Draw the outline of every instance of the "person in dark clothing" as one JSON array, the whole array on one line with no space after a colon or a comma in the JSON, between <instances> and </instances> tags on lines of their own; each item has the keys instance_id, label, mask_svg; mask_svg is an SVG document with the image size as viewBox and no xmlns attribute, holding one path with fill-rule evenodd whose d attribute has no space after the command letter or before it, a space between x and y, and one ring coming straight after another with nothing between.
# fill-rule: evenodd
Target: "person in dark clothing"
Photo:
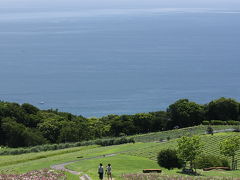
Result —
<instances>
[{"instance_id":1,"label":"person in dark clothing","mask_svg":"<svg viewBox=\"0 0 240 180\"><path fill-rule=\"evenodd\" d=\"M104 169L102 164L101 162L98 168L99 179L102 180L103 180Z\"/></svg>"}]
</instances>

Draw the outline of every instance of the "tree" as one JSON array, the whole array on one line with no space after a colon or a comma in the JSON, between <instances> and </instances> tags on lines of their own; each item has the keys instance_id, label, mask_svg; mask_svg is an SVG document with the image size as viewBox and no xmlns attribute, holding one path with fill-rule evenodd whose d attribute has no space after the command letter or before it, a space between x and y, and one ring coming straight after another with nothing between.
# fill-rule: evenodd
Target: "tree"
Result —
<instances>
[{"instance_id":1,"label":"tree","mask_svg":"<svg viewBox=\"0 0 240 180\"><path fill-rule=\"evenodd\" d=\"M202 153L203 145L199 136L194 136L190 137L182 136L178 141L177 147L179 148L177 150L179 158L183 159L187 164L188 161L190 165L190 169L193 169L194 161L198 155L200 155Z\"/></svg>"},{"instance_id":2,"label":"tree","mask_svg":"<svg viewBox=\"0 0 240 180\"><path fill-rule=\"evenodd\" d=\"M204 110L203 106L190 101L187 99L180 99L173 104L168 107L167 112L170 118L170 123L172 127L169 128L173 128L174 126L185 127L197 125L201 124L204 118Z\"/></svg>"},{"instance_id":3,"label":"tree","mask_svg":"<svg viewBox=\"0 0 240 180\"><path fill-rule=\"evenodd\" d=\"M86 121L88 121L88 125L92 132L93 132L93 137L91 138L96 138L94 137L100 138L107 135L109 133L110 129L110 125L105 124L101 119L94 117L90 118Z\"/></svg>"},{"instance_id":4,"label":"tree","mask_svg":"<svg viewBox=\"0 0 240 180\"><path fill-rule=\"evenodd\" d=\"M230 98L226 98L222 97L222 98L215 100L211 101L206 107L206 111L207 117L209 120L226 120L224 121L231 120L238 120L239 110L239 103L235 100Z\"/></svg>"},{"instance_id":5,"label":"tree","mask_svg":"<svg viewBox=\"0 0 240 180\"><path fill-rule=\"evenodd\" d=\"M69 142L74 142L78 141L78 133L79 135L78 131L79 129L77 128L77 124L73 122L64 122L64 124L61 129L59 134L58 141L59 142L63 143L64 141L64 143Z\"/></svg>"},{"instance_id":6,"label":"tree","mask_svg":"<svg viewBox=\"0 0 240 180\"><path fill-rule=\"evenodd\" d=\"M147 113L140 113L133 115L133 120L134 124L136 127L137 130L138 128L138 133L145 133L150 132L150 130L152 126L152 120L153 116L151 114Z\"/></svg>"},{"instance_id":7,"label":"tree","mask_svg":"<svg viewBox=\"0 0 240 180\"><path fill-rule=\"evenodd\" d=\"M22 124L16 122L15 120L8 117L3 119L2 128L6 138L5 143L7 146L12 147L20 147L37 145L47 143L47 141L42 135L39 131L31 129L26 127Z\"/></svg>"},{"instance_id":8,"label":"tree","mask_svg":"<svg viewBox=\"0 0 240 180\"><path fill-rule=\"evenodd\" d=\"M40 110L38 108L30 104L26 103L25 103L21 105L22 108L26 113L31 114L35 114Z\"/></svg>"},{"instance_id":9,"label":"tree","mask_svg":"<svg viewBox=\"0 0 240 180\"><path fill-rule=\"evenodd\" d=\"M60 134L60 131L64 122L64 121L60 119L62 118L57 117L53 117L46 119L46 120L38 125L38 128L45 138L49 140L52 143L57 143L58 138Z\"/></svg>"},{"instance_id":10,"label":"tree","mask_svg":"<svg viewBox=\"0 0 240 180\"><path fill-rule=\"evenodd\" d=\"M228 157L231 157L232 159L232 170L236 169L235 168L235 165L234 167L236 153L239 149L240 151L240 136L234 136L230 137L226 139L221 142L220 143L220 153Z\"/></svg>"},{"instance_id":11,"label":"tree","mask_svg":"<svg viewBox=\"0 0 240 180\"><path fill-rule=\"evenodd\" d=\"M153 116L152 119L151 126L152 124L151 130L152 132L157 131L167 130L166 129L166 125L169 119L167 113L168 112L162 111L158 111L157 112L153 112L149 113Z\"/></svg>"},{"instance_id":12,"label":"tree","mask_svg":"<svg viewBox=\"0 0 240 180\"><path fill-rule=\"evenodd\" d=\"M167 149L160 151L157 158L158 160L158 164L162 167L169 169L169 170L175 168L181 168L183 165L183 161L178 158L177 155L177 151L173 149Z\"/></svg>"}]
</instances>

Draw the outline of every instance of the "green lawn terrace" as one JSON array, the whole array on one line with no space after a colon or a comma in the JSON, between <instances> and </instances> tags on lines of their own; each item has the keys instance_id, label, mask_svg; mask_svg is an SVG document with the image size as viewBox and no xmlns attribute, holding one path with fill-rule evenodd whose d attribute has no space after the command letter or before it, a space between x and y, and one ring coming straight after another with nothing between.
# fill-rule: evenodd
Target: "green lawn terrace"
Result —
<instances>
[{"instance_id":1,"label":"green lawn terrace","mask_svg":"<svg viewBox=\"0 0 240 180\"><path fill-rule=\"evenodd\" d=\"M209 154L216 155L222 157L224 156L220 154L219 146L219 142L220 142L225 139L232 136L240 136L240 134L237 132L224 132L222 133L216 133L213 135L205 134L207 135L201 135L201 139L204 144L204 154ZM151 159L155 161L157 160L157 155L160 150L168 148L176 148L177 144L177 139L173 139L165 142L159 142L148 146L148 147L140 149L135 150L137 151L128 152L128 154L145 157ZM240 160L240 152L238 152L237 159L238 160Z\"/></svg>"},{"instance_id":2,"label":"green lawn terrace","mask_svg":"<svg viewBox=\"0 0 240 180\"><path fill-rule=\"evenodd\" d=\"M191 135L202 135L206 134L207 127L210 127L207 125L200 125L196 126L190 127L185 128L177 129L166 131L154 132L152 133L142 134L131 136L129 137L133 137L136 142L145 142L164 141L170 139L174 139L178 138L182 136ZM229 125L211 125L211 126L215 132L228 131L232 131L237 126Z\"/></svg>"},{"instance_id":3,"label":"green lawn terrace","mask_svg":"<svg viewBox=\"0 0 240 180\"><path fill-rule=\"evenodd\" d=\"M204 144L204 153L216 155L220 157L224 157L220 154L219 147L219 142L228 137L235 136L240 136L240 134L236 132L227 132L215 133L212 135L205 134L207 126L198 126L194 127L163 132L152 133L134 136L136 138L141 137L143 142L139 142L127 144L102 147L103 146L95 145L85 146L70 148L59 150L25 154L19 155L10 155L0 156L0 170L3 172L10 171L8 172L25 173L34 170L39 170L45 168L49 168L53 165L59 164L71 161L76 161L65 166L66 168L82 173L79 175L87 174L94 180L97 179L97 167L100 162L105 165L111 162L113 169L113 175L115 180L124 180L123 175L126 174L125 179L128 177L127 174L134 174L132 178L143 176L138 174L144 169L154 169L159 168L163 171L157 178L154 174L154 178L164 179L171 178L176 178L180 176L186 177L186 175L181 174L179 169L168 170L159 166L156 161L159 150L167 148L176 148L177 143L177 139L180 135L189 135L189 132L194 132L190 134L202 134L201 138ZM193 178L209 178L214 176L216 179L227 178L236 178L240 177L240 171L213 171L205 172L199 169L198 171L202 176ZM214 130L232 129L232 126L213 126ZM67 179L79 179L78 175L74 175L66 172ZM168 135L172 137L167 141L160 141ZM240 151L237 154L237 160L240 161ZM240 168L240 164L238 162L238 169ZM149 139L147 143L145 139Z\"/></svg>"}]
</instances>

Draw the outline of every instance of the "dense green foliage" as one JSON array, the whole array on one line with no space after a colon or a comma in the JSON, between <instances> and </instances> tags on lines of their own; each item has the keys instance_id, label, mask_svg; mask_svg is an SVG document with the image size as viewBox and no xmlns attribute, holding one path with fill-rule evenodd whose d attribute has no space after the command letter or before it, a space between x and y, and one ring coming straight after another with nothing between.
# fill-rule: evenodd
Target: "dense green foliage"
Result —
<instances>
[{"instance_id":1,"label":"dense green foliage","mask_svg":"<svg viewBox=\"0 0 240 180\"><path fill-rule=\"evenodd\" d=\"M89 140L98 139L103 137L120 136L132 134L149 132L162 130L166 126L167 118L166 112L143 113L132 115L124 115L120 116L116 115L110 115L100 118L85 118L81 116L76 116L69 113L59 112L56 110L41 110L29 104L24 104L20 105L16 103L0 102L0 145L11 147L20 147L33 146L43 144L52 143L79 142ZM111 144L112 143L104 143L106 144Z\"/></svg>"},{"instance_id":2,"label":"dense green foliage","mask_svg":"<svg viewBox=\"0 0 240 180\"><path fill-rule=\"evenodd\" d=\"M183 127L192 126L196 125L201 124L204 118L204 107L201 105L194 103L196 102L191 102L187 99L180 99L173 104L169 106L169 107L167 110L168 113L172 123L171 122L171 127Z\"/></svg>"},{"instance_id":3,"label":"dense green foliage","mask_svg":"<svg viewBox=\"0 0 240 180\"><path fill-rule=\"evenodd\" d=\"M240 137L238 136L232 136L234 137L230 137L226 139L221 142L220 143L220 153L228 157L231 157L232 159L232 169L235 169L235 157L238 150L239 152L240 148Z\"/></svg>"},{"instance_id":4,"label":"dense green foliage","mask_svg":"<svg viewBox=\"0 0 240 180\"><path fill-rule=\"evenodd\" d=\"M183 159L185 162L189 162L190 164L190 169L193 169L194 165L194 161L197 157L198 156L202 153L203 149L203 145L199 136L194 136L190 137L182 136L178 141L177 148L178 146L177 150L179 158Z\"/></svg>"},{"instance_id":5,"label":"dense green foliage","mask_svg":"<svg viewBox=\"0 0 240 180\"><path fill-rule=\"evenodd\" d=\"M217 120L239 120L239 102L236 101L236 100L229 98L230 99L224 98L222 96L222 98L212 101L206 106L206 111L207 119L210 120L216 119Z\"/></svg>"},{"instance_id":6,"label":"dense green foliage","mask_svg":"<svg viewBox=\"0 0 240 180\"><path fill-rule=\"evenodd\" d=\"M181 168L183 165L183 161L178 158L177 155L177 151L173 149L165 149L160 151L157 158L158 164L162 167L169 169L169 170L175 168Z\"/></svg>"},{"instance_id":7,"label":"dense green foliage","mask_svg":"<svg viewBox=\"0 0 240 180\"><path fill-rule=\"evenodd\" d=\"M230 121L218 120L212 120L210 121L203 121L202 124L205 125L240 125L240 121L228 120Z\"/></svg>"},{"instance_id":8,"label":"dense green foliage","mask_svg":"<svg viewBox=\"0 0 240 180\"><path fill-rule=\"evenodd\" d=\"M201 155L196 158L194 162L195 163L195 167L198 169L200 169L212 167L229 167L229 163L227 159L219 157L220 156L217 156L209 154L208 155L204 154L205 155Z\"/></svg>"},{"instance_id":9,"label":"dense green foliage","mask_svg":"<svg viewBox=\"0 0 240 180\"><path fill-rule=\"evenodd\" d=\"M132 115L110 115L99 118L86 118L82 116L78 116L68 113L62 112L58 112L58 110L40 110L35 106L26 103L21 105L16 103L0 102L0 146L17 147L26 147L44 144L48 144L72 142L79 142L97 139L104 137L118 137L127 135L131 135L168 130L176 128L191 127L189 126L199 125L203 123L208 124L231 124L237 125L239 121L239 102L233 99L221 98L208 103L210 104L201 105L186 99L181 99L170 105L166 111L162 111L146 113L140 113Z\"/></svg>"}]
</instances>

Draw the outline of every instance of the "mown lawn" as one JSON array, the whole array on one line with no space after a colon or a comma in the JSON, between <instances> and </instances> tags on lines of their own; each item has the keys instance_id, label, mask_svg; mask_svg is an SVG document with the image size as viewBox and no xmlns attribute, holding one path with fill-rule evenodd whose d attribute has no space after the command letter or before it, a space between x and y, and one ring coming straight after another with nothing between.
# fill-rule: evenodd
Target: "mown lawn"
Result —
<instances>
[{"instance_id":1,"label":"mown lawn","mask_svg":"<svg viewBox=\"0 0 240 180\"><path fill-rule=\"evenodd\" d=\"M127 174L142 173L143 168L144 169L153 169L157 168L158 169L162 169L162 171L161 175L165 176L173 176L190 177L187 175L185 175L180 172L182 171L178 169L168 170L159 166L156 161L150 160L147 158L134 156L124 155L116 155L116 156L101 158L80 161L70 165L66 166L67 168L83 172L89 175L93 180L97 180L98 178L97 170L99 163L103 163L105 167L109 162L112 166L113 172L113 177L117 180L123 180L122 176L123 174ZM207 171L197 170L197 172L201 175L196 177L199 177L197 178L218 177L235 178L240 177L240 170L234 171L222 171L216 170L205 172Z\"/></svg>"},{"instance_id":2,"label":"mown lawn","mask_svg":"<svg viewBox=\"0 0 240 180\"><path fill-rule=\"evenodd\" d=\"M116 155L116 156L101 158L94 159L82 161L66 166L68 168L73 169L77 171L82 171L87 174L92 178L94 179L94 180L98 178L97 170L98 168L99 163L103 163L105 167L109 162L112 166L113 176L116 180L120 180L122 175L122 174L135 173L141 173L143 169L152 168L159 168L159 166L156 162L143 157L139 157L126 155Z\"/></svg>"},{"instance_id":3,"label":"mown lawn","mask_svg":"<svg viewBox=\"0 0 240 180\"><path fill-rule=\"evenodd\" d=\"M137 149L141 149L146 147L146 143L137 143L133 144L129 144L110 146L106 147L94 146L86 146L82 147L72 148L61 150L43 152L35 153L31 153L20 155L12 155L0 156L0 171L5 171L7 170L16 173L24 173L29 171L36 170L44 168L48 168L52 165L81 159L77 157L87 158L104 155L108 154L112 154L122 152L129 151L133 151ZM152 146L156 143L149 143L148 146Z\"/></svg>"}]
</instances>

